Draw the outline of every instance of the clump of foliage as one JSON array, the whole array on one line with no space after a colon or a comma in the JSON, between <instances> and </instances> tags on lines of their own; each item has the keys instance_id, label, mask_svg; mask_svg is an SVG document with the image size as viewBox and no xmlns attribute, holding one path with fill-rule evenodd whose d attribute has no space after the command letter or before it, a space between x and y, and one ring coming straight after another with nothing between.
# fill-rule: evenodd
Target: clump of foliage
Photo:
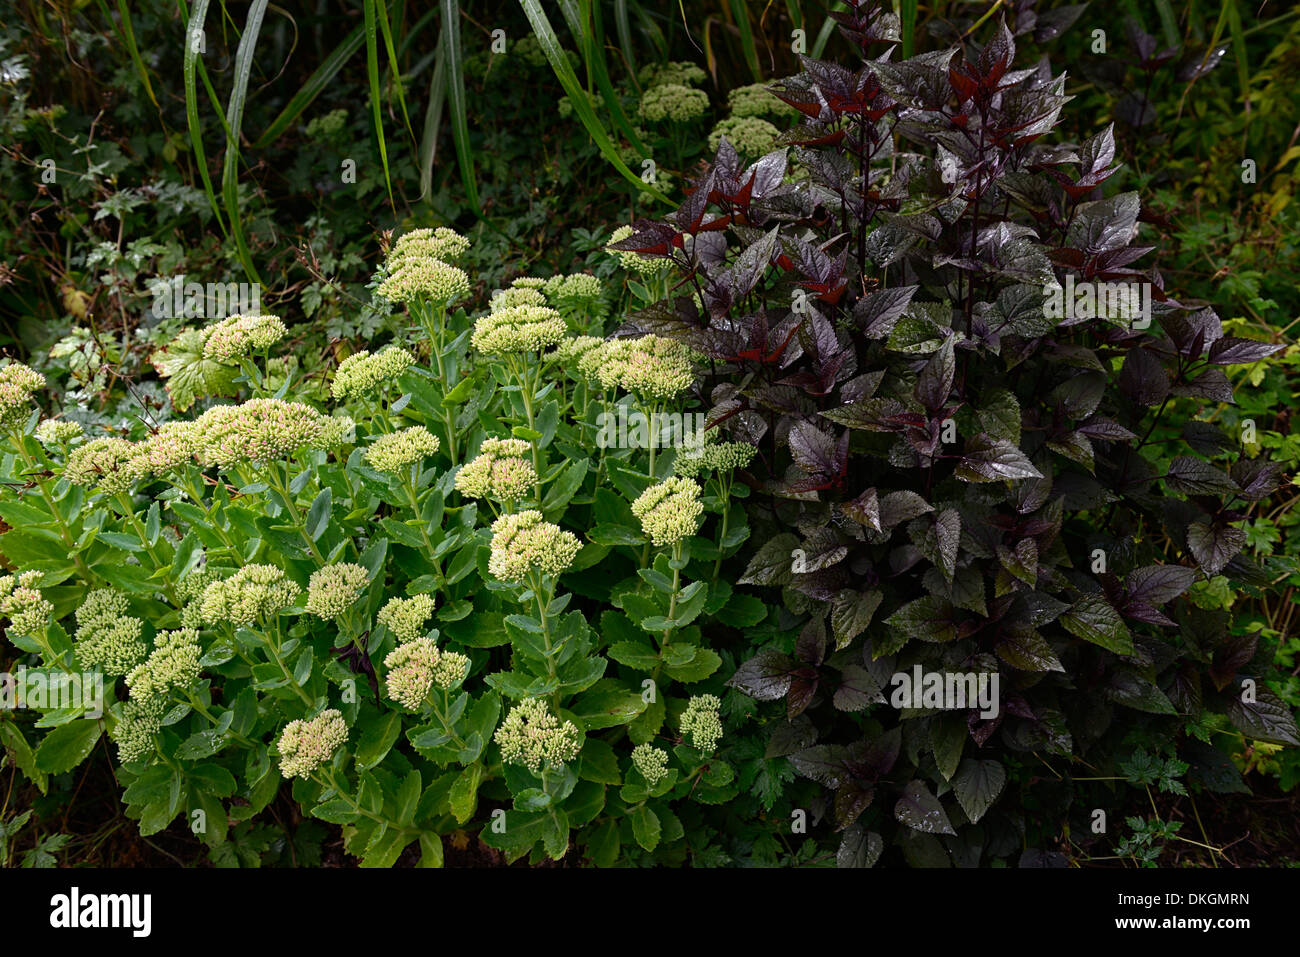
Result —
<instances>
[{"instance_id":1,"label":"clump of foliage","mask_svg":"<svg viewBox=\"0 0 1300 957\"><path fill-rule=\"evenodd\" d=\"M1107 773L1140 742L1173 742L1199 788L1230 792L1241 780L1215 742L1238 732L1261 743L1300 744L1291 712L1272 690L1274 642L1233 630L1231 617L1196 600L1207 580L1250 592L1273 580L1266 555L1245 555L1252 507L1278 488L1280 471L1259 449L1205 421L1175 432L1161 426L1170 410L1234 401L1225 368L1263 360L1281 347L1225 334L1214 311L1180 304L1142 259L1139 194L1105 190L1117 168L1110 126L1075 144L1049 139L1068 98L1047 62L1015 68L1016 39L1002 22L982 45L897 58L898 21L874 3L852 1L839 26L862 53L854 66L812 59L773 91L803 116L781 149L746 167L727 141L676 212L662 221L642 220L616 248L670 260L678 270L677 294L635 315L629 327L677 339L707 357L712 426L756 446L747 511L760 543L739 583L779 590L782 606L757 633L758 650L729 683L760 701L784 701L766 749L827 790L811 799L814 816L839 835L839 862L867 866L885 855L920 865L977 864L1065 847L1065 829L1088 834L1084 778ZM995 715L974 706L899 706L896 675L928 673L997 676ZM1054 310L1052 300L1076 284L1111 296L1112 309ZM1145 316L1136 299L1145 283L1152 302Z\"/></svg>"},{"instance_id":2,"label":"clump of foliage","mask_svg":"<svg viewBox=\"0 0 1300 957\"><path fill-rule=\"evenodd\" d=\"M577 857L600 864L682 862L712 830L704 814L736 793L719 714L722 659L705 638L704 622L733 615L731 588L716 573L749 532L739 513L715 540L701 526L729 506L730 471L743 455L702 457L691 477L669 477L643 440L595 444L597 425L616 410L687 402L696 357L669 339L603 340L604 284L588 275L519 279L477 317L466 311L470 280L455 262L469 244L449 229L409 231L392 246L374 285L399 334L343 359L331 375L330 405L295 400L299 383L274 357L286 328L276 316L232 317L192 332L196 353L221 366L217 381L239 400L214 404L198 375L185 399L208 407L132 438L64 428L35 407L44 377L16 361L0 367L3 438L0 551L22 570L0 582L6 637L23 659L51 674L102 676L105 686L102 721L90 701L32 701L23 721L0 721L5 747L38 787L82 764L105 731L114 745L127 813L148 836L182 816L220 864L238 859L231 831L256 820L285 786L305 814L343 827L347 851L371 866L390 866L413 844L423 865L442 864L445 837L469 829L510 860ZM658 447L683 440L676 424L656 434Z\"/></svg>"}]
</instances>

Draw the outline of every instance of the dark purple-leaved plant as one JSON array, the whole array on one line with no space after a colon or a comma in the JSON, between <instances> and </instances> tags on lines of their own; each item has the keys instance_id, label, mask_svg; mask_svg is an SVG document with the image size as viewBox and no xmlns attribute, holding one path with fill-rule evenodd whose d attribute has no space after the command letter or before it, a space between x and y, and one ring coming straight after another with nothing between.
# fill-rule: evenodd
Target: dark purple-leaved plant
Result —
<instances>
[{"instance_id":1,"label":"dark purple-leaved plant","mask_svg":"<svg viewBox=\"0 0 1300 957\"><path fill-rule=\"evenodd\" d=\"M711 360L705 388L714 428L757 445L749 506L757 543L740 584L780 590L779 623L796 639L773 642L741 665L730 683L760 701L785 701L767 749L825 787L826 825L841 832L840 863L873 864L887 848L914 863L981 863L1059 841L1072 799L1071 776L1113 773L1124 735L1146 728L1157 749L1172 738L1201 781L1220 789L1241 787L1227 758L1209 744L1212 729L1235 728L1257 740L1298 744L1294 718L1265 685L1273 646L1257 636L1235 635L1226 613L1201 610L1185 594L1198 579L1224 575L1235 588L1267 584L1267 569L1242 553L1248 509L1279 485L1275 468L1206 421L1170 431L1169 408L1233 401L1225 366L1262 360L1281 347L1225 336L1215 314L1167 295L1148 246L1134 245L1142 210L1136 192L1105 193L1116 166L1110 127L1078 145L1050 140L1068 96L1046 60L1017 69L1015 35L1001 22L982 47L955 47L898 61L898 22L872 3L850 1L838 25L862 53L856 66L803 58L803 71L771 88L803 117L782 148L746 168L725 140L679 210L661 221L642 220L618 248L671 259L680 273L672 297L631 318L628 329L681 338ZM919 665L927 673L998 673L998 712L892 708L892 677ZM1149 284L1149 318L1060 316L1046 306L1053 285ZM1053 783L1035 793L1041 816L1027 823L1025 790L1036 776Z\"/></svg>"}]
</instances>

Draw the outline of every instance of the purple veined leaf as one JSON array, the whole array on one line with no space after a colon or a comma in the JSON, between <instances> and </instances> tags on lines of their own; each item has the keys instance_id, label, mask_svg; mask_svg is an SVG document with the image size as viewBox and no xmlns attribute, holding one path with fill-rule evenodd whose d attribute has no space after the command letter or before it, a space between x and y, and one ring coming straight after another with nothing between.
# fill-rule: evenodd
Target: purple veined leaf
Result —
<instances>
[{"instance_id":1,"label":"purple veined leaf","mask_svg":"<svg viewBox=\"0 0 1300 957\"><path fill-rule=\"evenodd\" d=\"M1112 122L1103 130L1084 142L1079 148L1079 161L1083 177L1088 177L1108 167L1114 159L1115 147L1113 131L1114 127Z\"/></svg>"},{"instance_id":2,"label":"purple veined leaf","mask_svg":"<svg viewBox=\"0 0 1300 957\"><path fill-rule=\"evenodd\" d=\"M1140 405L1152 406L1160 404L1170 392L1169 375L1160 359L1148 349L1137 347L1129 350L1126 355L1119 379L1120 390L1131 399Z\"/></svg>"},{"instance_id":3,"label":"purple veined leaf","mask_svg":"<svg viewBox=\"0 0 1300 957\"><path fill-rule=\"evenodd\" d=\"M785 696L791 685L793 673L798 666L790 657L774 651L764 650L742 664L726 684L759 701L775 700Z\"/></svg>"},{"instance_id":4,"label":"purple veined leaf","mask_svg":"<svg viewBox=\"0 0 1300 957\"><path fill-rule=\"evenodd\" d=\"M957 477L967 482L987 482L1005 480L1038 479L1044 477L1017 446L1007 440L996 440L986 434L981 434L968 441L961 461L956 470Z\"/></svg>"},{"instance_id":5,"label":"purple veined leaf","mask_svg":"<svg viewBox=\"0 0 1300 957\"><path fill-rule=\"evenodd\" d=\"M1210 576L1217 575L1246 544L1246 533L1240 529L1220 524L1210 525L1200 522L1195 522L1187 527L1187 541L1188 549L1206 574Z\"/></svg>"},{"instance_id":6,"label":"purple veined leaf","mask_svg":"<svg viewBox=\"0 0 1300 957\"><path fill-rule=\"evenodd\" d=\"M1210 463L1193 457L1182 456L1174 459L1169 465L1165 478L1170 487L1187 495L1234 495L1241 490L1228 474Z\"/></svg>"},{"instance_id":7,"label":"purple veined leaf","mask_svg":"<svg viewBox=\"0 0 1300 957\"><path fill-rule=\"evenodd\" d=\"M1225 337L1216 340L1211 344L1207 358L1210 363L1221 365L1245 364L1259 361L1280 351L1285 348L1285 344L1274 344L1234 337Z\"/></svg>"},{"instance_id":8,"label":"purple veined leaf","mask_svg":"<svg viewBox=\"0 0 1300 957\"><path fill-rule=\"evenodd\" d=\"M1242 496L1251 501L1257 501L1266 497L1278 488L1282 469L1280 465L1260 459L1240 459L1230 467L1230 477L1240 487Z\"/></svg>"},{"instance_id":9,"label":"purple veined leaf","mask_svg":"<svg viewBox=\"0 0 1300 957\"><path fill-rule=\"evenodd\" d=\"M1125 583L1125 591L1130 600L1142 602L1154 606L1162 605L1184 593L1196 579L1196 572L1191 568L1180 565L1167 564L1147 566L1136 569L1127 576Z\"/></svg>"},{"instance_id":10,"label":"purple veined leaf","mask_svg":"<svg viewBox=\"0 0 1300 957\"><path fill-rule=\"evenodd\" d=\"M859 300L853 307L853 318L868 338L883 338L889 334L910 303L919 287L914 285L893 288L872 293Z\"/></svg>"},{"instance_id":11,"label":"purple veined leaf","mask_svg":"<svg viewBox=\"0 0 1300 957\"><path fill-rule=\"evenodd\" d=\"M956 835L949 819L940 802L921 780L913 780L906 785L902 796L895 806L895 817L902 823L922 833Z\"/></svg>"}]
</instances>

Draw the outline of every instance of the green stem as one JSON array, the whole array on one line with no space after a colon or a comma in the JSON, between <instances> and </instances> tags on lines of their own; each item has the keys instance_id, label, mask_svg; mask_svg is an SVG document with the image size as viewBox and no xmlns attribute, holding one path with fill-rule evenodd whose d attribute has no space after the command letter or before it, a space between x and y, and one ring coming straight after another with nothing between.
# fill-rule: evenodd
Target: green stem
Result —
<instances>
[{"instance_id":1,"label":"green stem","mask_svg":"<svg viewBox=\"0 0 1300 957\"><path fill-rule=\"evenodd\" d=\"M276 489L280 494L286 506L292 520L302 538L315 559L322 565L326 564L326 560L316 543L306 531L301 511L297 506L290 488L287 465L282 474L280 463L273 463L268 471Z\"/></svg>"}]
</instances>

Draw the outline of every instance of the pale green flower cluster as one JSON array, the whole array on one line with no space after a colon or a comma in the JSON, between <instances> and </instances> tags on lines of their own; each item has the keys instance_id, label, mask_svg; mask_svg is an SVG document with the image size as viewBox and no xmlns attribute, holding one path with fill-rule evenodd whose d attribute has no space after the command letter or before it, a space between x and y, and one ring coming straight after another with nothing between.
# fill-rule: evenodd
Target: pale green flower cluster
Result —
<instances>
[{"instance_id":1,"label":"pale green flower cluster","mask_svg":"<svg viewBox=\"0 0 1300 957\"><path fill-rule=\"evenodd\" d=\"M701 472L724 472L747 467L757 452L756 447L745 442L716 442L716 432L704 431L702 440L685 443L678 451L674 463L674 471L676 475L687 478L694 478Z\"/></svg>"},{"instance_id":2,"label":"pale green flower cluster","mask_svg":"<svg viewBox=\"0 0 1300 957\"><path fill-rule=\"evenodd\" d=\"M541 698L525 698L514 707L497 730L494 739L500 747L503 762L523 765L536 774L541 769L543 762L553 765L562 764L577 757L582 741L578 728L570 721L560 722Z\"/></svg>"},{"instance_id":3,"label":"pale green flower cluster","mask_svg":"<svg viewBox=\"0 0 1300 957\"><path fill-rule=\"evenodd\" d=\"M703 506L700 500L700 487L694 482L676 475L646 489L632 505L633 514L640 520L644 532L649 536L656 547L670 546L693 534L703 513Z\"/></svg>"},{"instance_id":4,"label":"pale green flower cluster","mask_svg":"<svg viewBox=\"0 0 1300 957\"><path fill-rule=\"evenodd\" d=\"M284 728L278 742L281 772L285 778L306 778L317 768L329 761L336 750L344 744L348 737L348 729L341 712L336 709L326 709L311 720L293 720Z\"/></svg>"},{"instance_id":5,"label":"pale green flower cluster","mask_svg":"<svg viewBox=\"0 0 1300 957\"><path fill-rule=\"evenodd\" d=\"M470 284L467 274L461 269L437 258L410 257L400 259L376 290L379 296L391 302L409 302L421 300L450 304L468 296L470 291Z\"/></svg>"},{"instance_id":6,"label":"pale green flower cluster","mask_svg":"<svg viewBox=\"0 0 1300 957\"><path fill-rule=\"evenodd\" d=\"M377 616L377 621L395 635L399 643L406 643L422 636L428 619L432 616L435 606L435 601L432 595L421 593L408 599L392 598L381 608Z\"/></svg>"},{"instance_id":7,"label":"pale green flower cluster","mask_svg":"<svg viewBox=\"0 0 1300 957\"><path fill-rule=\"evenodd\" d=\"M217 569L205 567L192 572L176 585L177 596L183 604L180 614L182 627L199 629L205 624L202 615L202 596L208 585L221 580L233 573L234 569Z\"/></svg>"},{"instance_id":8,"label":"pale green flower cluster","mask_svg":"<svg viewBox=\"0 0 1300 957\"><path fill-rule=\"evenodd\" d=\"M249 462L259 463L286 458L308 448L327 449L339 445L353 428L352 419L327 416L304 404L269 398L259 398L237 405L214 406L198 418L198 456L203 462L226 468Z\"/></svg>"},{"instance_id":9,"label":"pale green flower cluster","mask_svg":"<svg viewBox=\"0 0 1300 957\"><path fill-rule=\"evenodd\" d=\"M632 752L631 758L633 765L651 787L659 783L667 773L668 755L665 751L648 743L644 743L635 747Z\"/></svg>"},{"instance_id":10,"label":"pale green flower cluster","mask_svg":"<svg viewBox=\"0 0 1300 957\"><path fill-rule=\"evenodd\" d=\"M126 677L130 698L123 706L121 717L110 734L118 746L119 760L125 763L138 759L151 751L169 706L169 692L175 688L187 688L199 679L202 650L197 630L185 628L180 630L159 632L155 637L155 648L142 663L134 667Z\"/></svg>"},{"instance_id":11,"label":"pale green flower cluster","mask_svg":"<svg viewBox=\"0 0 1300 957\"><path fill-rule=\"evenodd\" d=\"M440 650L428 637L419 637L400 645L386 656L384 664L389 671L386 681L387 695L410 711L419 711L429 693L435 685L444 691L450 691L459 685L468 673L469 659L462 654Z\"/></svg>"},{"instance_id":12,"label":"pale green flower cluster","mask_svg":"<svg viewBox=\"0 0 1300 957\"><path fill-rule=\"evenodd\" d=\"M704 70L695 64L683 61L675 61L664 64L649 64L638 72L638 80L643 88L672 84L690 86L703 82L707 75Z\"/></svg>"},{"instance_id":13,"label":"pale green flower cluster","mask_svg":"<svg viewBox=\"0 0 1300 957\"><path fill-rule=\"evenodd\" d=\"M102 437L85 443L71 452L64 473L70 484L82 487L97 488L109 496L127 491L143 476L135 444L125 439Z\"/></svg>"},{"instance_id":14,"label":"pale green flower cluster","mask_svg":"<svg viewBox=\"0 0 1300 957\"><path fill-rule=\"evenodd\" d=\"M326 620L336 619L360 597L369 583L369 573L364 567L351 563L338 563L323 567L312 573L309 580L306 612Z\"/></svg>"},{"instance_id":15,"label":"pale green flower cluster","mask_svg":"<svg viewBox=\"0 0 1300 957\"><path fill-rule=\"evenodd\" d=\"M656 258L646 257L636 252L620 250L606 249L614 257L624 269L647 277L659 275L672 265L666 258ZM634 234L632 226L624 225L617 228L611 235L607 246L620 242Z\"/></svg>"},{"instance_id":16,"label":"pale green flower cluster","mask_svg":"<svg viewBox=\"0 0 1300 957\"><path fill-rule=\"evenodd\" d=\"M135 446L135 458L131 466L136 470L138 480L153 475L162 476L191 462L201 446L201 432L197 421L172 421L164 424L153 434Z\"/></svg>"},{"instance_id":17,"label":"pale green flower cluster","mask_svg":"<svg viewBox=\"0 0 1300 957\"><path fill-rule=\"evenodd\" d=\"M329 140L336 136L343 131L348 116L347 109L336 109L313 119L308 123L305 129L306 136L313 140L320 139Z\"/></svg>"},{"instance_id":18,"label":"pale green flower cluster","mask_svg":"<svg viewBox=\"0 0 1300 957\"><path fill-rule=\"evenodd\" d=\"M545 293L551 300L563 303L588 303L599 299L602 293L602 285L597 277L584 273L554 276L545 283Z\"/></svg>"},{"instance_id":19,"label":"pale green flower cluster","mask_svg":"<svg viewBox=\"0 0 1300 957\"><path fill-rule=\"evenodd\" d=\"M394 474L399 474L426 456L434 454L440 449L440 440L423 426L414 426L378 437L369 447L364 455L366 462L379 471Z\"/></svg>"},{"instance_id":20,"label":"pale green flower cluster","mask_svg":"<svg viewBox=\"0 0 1300 957\"><path fill-rule=\"evenodd\" d=\"M793 117L799 112L774 95L761 82L732 89L728 95L729 111L732 117L754 117L769 116L783 118Z\"/></svg>"},{"instance_id":21,"label":"pale green flower cluster","mask_svg":"<svg viewBox=\"0 0 1300 957\"><path fill-rule=\"evenodd\" d=\"M542 514L534 509L516 513L503 515L493 523L489 570L494 577L502 581L519 582L525 580L534 569L545 575L558 575L570 566L582 545L573 534L543 520Z\"/></svg>"},{"instance_id":22,"label":"pale green flower cluster","mask_svg":"<svg viewBox=\"0 0 1300 957\"><path fill-rule=\"evenodd\" d=\"M0 577L0 615L10 620L9 630L19 635L32 636L42 631L49 624L53 610L52 604L46 600L38 589L43 576L40 571L26 571L14 576Z\"/></svg>"},{"instance_id":23,"label":"pale green flower cluster","mask_svg":"<svg viewBox=\"0 0 1300 957\"><path fill-rule=\"evenodd\" d=\"M491 299L489 305L490 312L495 313L521 306L545 307L547 303L546 296L537 288L529 286L521 286L516 284L507 289L498 291Z\"/></svg>"},{"instance_id":24,"label":"pale green flower cluster","mask_svg":"<svg viewBox=\"0 0 1300 957\"><path fill-rule=\"evenodd\" d=\"M773 150L780 133L772 123L755 116L733 116L719 122L710 134L709 141L710 149L716 152L724 136L742 156L757 158Z\"/></svg>"},{"instance_id":25,"label":"pale green flower cluster","mask_svg":"<svg viewBox=\"0 0 1300 957\"><path fill-rule=\"evenodd\" d=\"M204 623L211 626L229 624L235 627L246 627L261 619L274 615L281 609L292 604L301 592L300 587L286 576L281 568L264 564L251 564L243 567L229 578L212 582L204 589L200 613Z\"/></svg>"},{"instance_id":26,"label":"pale green flower cluster","mask_svg":"<svg viewBox=\"0 0 1300 957\"><path fill-rule=\"evenodd\" d=\"M0 369L0 431L10 432L22 428L31 412L33 395L45 387L45 376L20 363L10 361Z\"/></svg>"},{"instance_id":27,"label":"pale green flower cluster","mask_svg":"<svg viewBox=\"0 0 1300 957\"><path fill-rule=\"evenodd\" d=\"M638 109L639 116L650 122L661 122L684 123L697 119L706 113L709 107L708 95L704 91L678 84L664 84L649 88L643 93Z\"/></svg>"},{"instance_id":28,"label":"pale green flower cluster","mask_svg":"<svg viewBox=\"0 0 1300 957\"><path fill-rule=\"evenodd\" d=\"M66 420L46 419L37 426L34 432L34 437L44 446L48 448L67 445L84 435L84 428L78 423Z\"/></svg>"},{"instance_id":29,"label":"pale green flower cluster","mask_svg":"<svg viewBox=\"0 0 1300 957\"><path fill-rule=\"evenodd\" d=\"M457 262L470 246L470 241L448 227L439 227L434 229L422 228L410 231L397 238L390 250L386 262L390 270L407 261L425 259L439 260L449 264Z\"/></svg>"},{"instance_id":30,"label":"pale green flower cluster","mask_svg":"<svg viewBox=\"0 0 1300 957\"><path fill-rule=\"evenodd\" d=\"M706 752L713 751L724 734L719 712L721 702L716 696L708 694L691 697L680 719L680 726L684 736L689 736L694 747Z\"/></svg>"},{"instance_id":31,"label":"pale green flower cluster","mask_svg":"<svg viewBox=\"0 0 1300 957\"><path fill-rule=\"evenodd\" d=\"M576 368L587 353L604 345L605 340L598 337L585 335L576 337L567 338L558 343L550 357L567 367Z\"/></svg>"},{"instance_id":32,"label":"pale green flower cluster","mask_svg":"<svg viewBox=\"0 0 1300 957\"><path fill-rule=\"evenodd\" d=\"M132 697L163 696L173 688L187 688L199 679L202 652L198 632L193 629L185 629L157 632L154 641L154 649L145 661L131 670L127 676L127 683Z\"/></svg>"},{"instance_id":33,"label":"pale green flower cluster","mask_svg":"<svg viewBox=\"0 0 1300 957\"><path fill-rule=\"evenodd\" d=\"M159 696L146 696L138 698L132 697L123 704L121 716L109 734L117 744L119 761L123 763L131 763L154 750L154 738L161 729L163 719L168 709L166 699Z\"/></svg>"},{"instance_id":34,"label":"pale green flower cluster","mask_svg":"<svg viewBox=\"0 0 1300 957\"><path fill-rule=\"evenodd\" d=\"M522 276L524 277L518 277L512 281L511 288L542 290L548 281L540 277Z\"/></svg>"},{"instance_id":35,"label":"pale green flower cluster","mask_svg":"<svg viewBox=\"0 0 1300 957\"><path fill-rule=\"evenodd\" d=\"M279 316L266 314L249 316L235 315L226 318L202 330L204 358L228 361L266 351L282 339L288 332Z\"/></svg>"},{"instance_id":36,"label":"pale green flower cluster","mask_svg":"<svg viewBox=\"0 0 1300 957\"><path fill-rule=\"evenodd\" d=\"M599 350L594 349L582 356L577 370L607 390L619 387L644 399L668 399L688 389L694 381L693 355L689 347L678 341L655 335L649 335L634 339L619 339L606 342Z\"/></svg>"},{"instance_id":37,"label":"pale green flower cluster","mask_svg":"<svg viewBox=\"0 0 1300 957\"><path fill-rule=\"evenodd\" d=\"M75 633L77 658L87 667L98 667L109 675L125 675L146 659L148 648L142 637L143 621L128 614L129 602L125 595L109 588L89 590L75 614L77 628Z\"/></svg>"},{"instance_id":38,"label":"pale green flower cluster","mask_svg":"<svg viewBox=\"0 0 1300 957\"><path fill-rule=\"evenodd\" d=\"M512 353L538 352L557 343L565 336L566 327L563 319L557 311L548 307L523 305L509 307L482 317L476 321L470 343L479 351L489 355Z\"/></svg>"},{"instance_id":39,"label":"pale green flower cluster","mask_svg":"<svg viewBox=\"0 0 1300 957\"><path fill-rule=\"evenodd\" d=\"M531 445L522 439L487 438L482 443L477 457L460 468L455 479L455 488L464 495L474 498L489 498L502 502L515 502L528 497L535 489L538 478L531 461Z\"/></svg>"},{"instance_id":40,"label":"pale green flower cluster","mask_svg":"<svg viewBox=\"0 0 1300 957\"><path fill-rule=\"evenodd\" d=\"M389 346L373 355L368 351L362 351L349 356L341 363L335 374L332 387L332 395L337 400L359 397L382 385L395 380L414 364L415 359L408 351L396 346Z\"/></svg>"}]
</instances>

